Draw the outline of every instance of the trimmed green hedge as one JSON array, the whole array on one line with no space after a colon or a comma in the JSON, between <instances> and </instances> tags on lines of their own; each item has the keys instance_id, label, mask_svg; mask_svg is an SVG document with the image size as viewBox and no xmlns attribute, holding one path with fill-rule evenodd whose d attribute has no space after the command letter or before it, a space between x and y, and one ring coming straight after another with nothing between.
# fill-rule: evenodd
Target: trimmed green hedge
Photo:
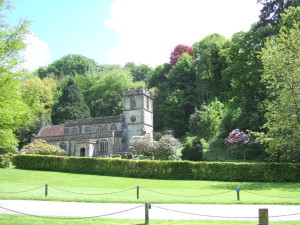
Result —
<instances>
[{"instance_id":1,"label":"trimmed green hedge","mask_svg":"<svg viewBox=\"0 0 300 225\"><path fill-rule=\"evenodd\" d=\"M201 162L179 161L144 161L117 159L106 159L100 158L78 157L54 156L30 155L14 155L12 159L13 163L17 168L39 170L45 170L65 172L93 174L103 175L162 179L176 179L199 180L237 181L284 182L300 182L300 164L294 163L235 163Z\"/></svg>"},{"instance_id":2,"label":"trimmed green hedge","mask_svg":"<svg viewBox=\"0 0 300 225\"><path fill-rule=\"evenodd\" d=\"M0 155L0 168L6 168L10 166L10 155L6 154L2 155Z\"/></svg>"}]
</instances>

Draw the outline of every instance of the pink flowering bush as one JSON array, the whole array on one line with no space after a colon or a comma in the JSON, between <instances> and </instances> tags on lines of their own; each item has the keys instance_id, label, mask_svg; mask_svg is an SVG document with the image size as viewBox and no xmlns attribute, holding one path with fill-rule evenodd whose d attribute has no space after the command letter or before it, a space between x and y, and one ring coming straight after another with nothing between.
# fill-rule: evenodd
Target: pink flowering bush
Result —
<instances>
[{"instance_id":1,"label":"pink flowering bush","mask_svg":"<svg viewBox=\"0 0 300 225\"><path fill-rule=\"evenodd\" d=\"M234 149L240 147L241 145L248 144L250 141L250 134L247 134L242 131L238 130L240 129L235 129L229 133L229 136L225 139L225 143L230 147L228 148Z\"/></svg>"},{"instance_id":2,"label":"pink flowering bush","mask_svg":"<svg viewBox=\"0 0 300 225\"><path fill-rule=\"evenodd\" d=\"M56 146L51 145L46 142L47 141L37 139L31 143L24 146L22 150L21 149L21 153L30 154L49 155L66 155L66 151Z\"/></svg>"}]
</instances>

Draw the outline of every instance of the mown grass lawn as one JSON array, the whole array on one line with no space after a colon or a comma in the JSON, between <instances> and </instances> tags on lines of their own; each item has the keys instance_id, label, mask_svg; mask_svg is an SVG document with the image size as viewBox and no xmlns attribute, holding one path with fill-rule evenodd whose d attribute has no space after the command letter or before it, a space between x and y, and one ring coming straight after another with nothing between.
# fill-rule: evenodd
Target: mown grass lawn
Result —
<instances>
[{"instance_id":1,"label":"mown grass lawn","mask_svg":"<svg viewBox=\"0 0 300 225\"><path fill-rule=\"evenodd\" d=\"M145 220L141 220L119 219L78 219L66 220L62 219L40 218L26 216L12 215L0 215L1 225L61 225L94 225L98 224L113 225L143 225ZM186 220L182 221L176 220L150 220L150 224L169 225L177 224L194 225L221 225L219 224L226 225L256 225L259 221L212 221ZM278 221L280 222L272 222L269 224L276 225L298 225L300 221L290 222Z\"/></svg>"},{"instance_id":2,"label":"mown grass lawn","mask_svg":"<svg viewBox=\"0 0 300 225\"><path fill-rule=\"evenodd\" d=\"M187 180L166 180L148 179L117 177L93 175L65 173L58 172L27 170L12 168L6 169L0 169L0 199L21 199L40 200L63 201L96 202L143 203L147 202L154 203L181 203L204 204L289 204L300 205L300 183L266 183L244 182L195 181ZM240 201L237 201L236 187L241 188L240 195ZM45 184L49 184L48 196L45 198ZM140 194L139 199L137 199L136 186L140 186ZM27 192L22 191L38 188Z\"/></svg>"}]
</instances>

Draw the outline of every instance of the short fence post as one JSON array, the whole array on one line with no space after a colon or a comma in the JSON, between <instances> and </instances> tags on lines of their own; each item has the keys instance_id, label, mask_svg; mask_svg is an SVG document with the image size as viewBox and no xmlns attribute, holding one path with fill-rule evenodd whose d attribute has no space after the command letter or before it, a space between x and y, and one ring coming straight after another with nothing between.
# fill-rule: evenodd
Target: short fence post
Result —
<instances>
[{"instance_id":1,"label":"short fence post","mask_svg":"<svg viewBox=\"0 0 300 225\"><path fill-rule=\"evenodd\" d=\"M259 224L257 225L267 225L269 224L268 221L269 223L268 219L269 221L268 214L268 209L259 209Z\"/></svg>"},{"instance_id":2,"label":"short fence post","mask_svg":"<svg viewBox=\"0 0 300 225\"><path fill-rule=\"evenodd\" d=\"M138 185L136 191L137 189L137 199L139 199L139 187Z\"/></svg>"},{"instance_id":3,"label":"short fence post","mask_svg":"<svg viewBox=\"0 0 300 225\"><path fill-rule=\"evenodd\" d=\"M145 224L149 224L149 203L145 203Z\"/></svg>"},{"instance_id":4,"label":"short fence post","mask_svg":"<svg viewBox=\"0 0 300 225\"><path fill-rule=\"evenodd\" d=\"M238 187L236 188L237 196L237 200L240 201L240 188Z\"/></svg>"},{"instance_id":5,"label":"short fence post","mask_svg":"<svg viewBox=\"0 0 300 225\"><path fill-rule=\"evenodd\" d=\"M49 196L48 195L48 184L46 184L45 187L45 197Z\"/></svg>"}]
</instances>

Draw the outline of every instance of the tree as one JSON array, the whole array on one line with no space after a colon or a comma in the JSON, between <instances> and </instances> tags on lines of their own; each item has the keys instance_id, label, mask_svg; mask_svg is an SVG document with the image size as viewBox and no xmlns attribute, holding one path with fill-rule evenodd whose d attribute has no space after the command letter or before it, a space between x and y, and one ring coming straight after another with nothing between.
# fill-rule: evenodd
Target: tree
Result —
<instances>
[{"instance_id":1,"label":"tree","mask_svg":"<svg viewBox=\"0 0 300 225\"><path fill-rule=\"evenodd\" d=\"M181 58L178 61L172 68L167 75L167 95L165 103L160 107L165 123L166 129L173 129L176 136L182 135L187 131L188 125L189 116L194 112L195 108L195 98L196 74L194 64L193 57L187 54L183 54Z\"/></svg>"},{"instance_id":2,"label":"tree","mask_svg":"<svg viewBox=\"0 0 300 225\"><path fill-rule=\"evenodd\" d=\"M34 77L26 80L21 84L21 90L22 98L25 104L29 107L31 116L27 123L22 125L16 132L19 140L19 146L20 148L24 145L30 142L32 137L39 131L41 127L52 123L51 118L51 114L54 103L54 94L56 90L57 86L55 80L47 77L42 80L38 77Z\"/></svg>"},{"instance_id":3,"label":"tree","mask_svg":"<svg viewBox=\"0 0 300 225\"><path fill-rule=\"evenodd\" d=\"M260 12L260 17L259 15L260 20L257 25L257 28L266 27L268 26L272 28L271 29L270 35L276 35L279 31L280 27L279 26L281 20L281 16L288 7L298 7L300 6L300 2L297 0L258 0L257 2L263 6Z\"/></svg>"},{"instance_id":4,"label":"tree","mask_svg":"<svg viewBox=\"0 0 300 225\"><path fill-rule=\"evenodd\" d=\"M193 55L192 51L193 51L192 47L191 47L184 45L180 44L178 45L177 45L171 53L170 60L170 66L173 67L177 62L183 55L183 54L187 54L192 56Z\"/></svg>"},{"instance_id":5,"label":"tree","mask_svg":"<svg viewBox=\"0 0 300 225\"><path fill-rule=\"evenodd\" d=\"M296 8L289 8L286 12L286 14L282 14L282 24L284 24L288 21L293 21L292 28L289 28L282 26L279 33L276 38L270 38L267 42L265 47L262 51L262 59L264 66L263 82L267 84L267 89L270 94L270 98L266 101L267 109L266 117L267 121L264 126L268 130L264 136L263 134L263 140L267 141L268 146L266 151L270 154L271 160L295 162L300 162L300 91L300 65L300 7Z\"/></svg>"},{"instance_id":6,"label":"tree","mask_svg":"<svg viewBox=\"0 0 300 225\"><path fill-rule=\"evenodd\" d=\"M206 37L193 45L193 51L195 62L196 69L197 73L197 89L198 105L209 102L211 98L217 97L220 99L226 90L227 85L223 84L222 77L222 71L226 68L225 57L220 53L222 50L227 40L222 35L216 34L211 34Z\"/></svg>"},{"instance_id":7,"label":"tree","mask_svg":"<svg viewBox=\"0 0 300 225\"><path fill-rule=\"evenodd\" d=\"M186 142L188 143L185 143L181 153L182 153L181 159L183 160L198 161L202 161L203 155L203 147L201 143L201 142L198 137L193 137Z\"/></svg>"},{"instance_id":8,"label":"tree","mask_svg":"<svg viewBox=\"0 0 300 225\"><path fill-rule=\"evenodd\" d=\"M73 78L76 74L83 75L89 72L93 72L97 71L98 67L97 63L93 60L80 55L74 55L70 54L70 55L65 56L49 65L45 67L42 67L37 70L37 73L40 78L43 78L52 74L56 77L56 78L61 79L66 76L73 76Z\"/></svg>"},{"instance_id":9,"label":"tree","mask_svg":"<svg viewBox=\"0 0 300 225\"><path fill-rule=\"evenodd\" d=\"M17 26L13 27L1 20L0 23L1 28L0 33L0 152L15 150L19 142L15 136L14 132L19 129L21 125L27 122L29 115L29 109L23 101L20 90L20 82L18 79L19 73L13 73L22 60L20 53L25 47L25 43L23 41L25 36L28 32L28 21L20 20ZM9 1L0 1L0 19L4 19L6 11L13 8Z\"/></svg>"},{"instance_id":10,"label":"tree","mask_svg":"<svg viewBox=\"0 0 300 225\"><path fill-rule=\"evenodd\" d=\"M73 78L67 78L66 83L62 88L62 92L61 96L58 97L57 103L55 103L52 114L52 120L53 124L58 124L63 123L67 120L72 120L91 117L90 116L90 111L84 100L84 99L83 95Z\"/></svg>"},{"instance_id":11,"label":"tree","mask_svg":"<svg viewBox=\"0 0 300 225\"><path fill-rule=\"evenodd\" d=\"M98 73L89 73L85 76L81 76L77 75L75 79L83 93L85 100L87 104L90 109L92 117L118 115L122 112L122 102L124 89L133 87L136 85L145 86L145 84L132 82L132 77L129 72L130 71L120 68L107 71L108 70Z\"/></svg>"},{"instance_id":12,"label":"tree","mask_svg":"<svg viewBox=\"0 0 300 225\"><path fill-rule=\"evenodd\" d=\"M139 81L146 81L149 77L150 72L151 74L152 68L147 65L143 64L139 65L135 65L135 63L134 62L130 62L125 64L124 68L129 70L133 78L133 80L134 82Z\"/></svg>"}]
</instances>

